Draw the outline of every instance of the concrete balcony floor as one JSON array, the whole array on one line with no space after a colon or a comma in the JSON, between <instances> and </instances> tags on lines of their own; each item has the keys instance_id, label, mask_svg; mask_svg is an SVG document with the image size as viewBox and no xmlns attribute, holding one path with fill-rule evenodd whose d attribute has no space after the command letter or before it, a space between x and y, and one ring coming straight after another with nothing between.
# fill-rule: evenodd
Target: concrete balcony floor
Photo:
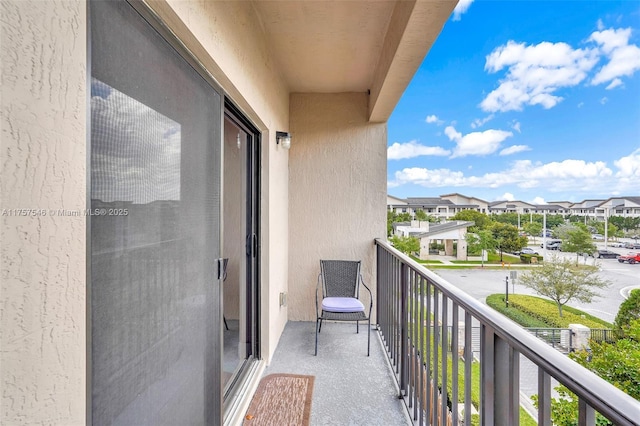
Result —
<instances>
[{"instance_id":1,"label":"concrete balcony floor","mask_svg":"<svg viewBox=\"0 0 640 426\"><path fill-rule=\"evenodd\" d=\"M360 324L360 333L356 334L356 323L323 323L318 345L318 355L314 357L315 333L315 322L288 322L283 333L271 363L263 374L282 373L311 375L315 376L311 417L311 425L398 425L398 426L411 424L403 402L398 397L397 386L380 338L376 329L371 329L371 355L366 357L367 341L366 324Z\"/></svg>"}]
</instances>

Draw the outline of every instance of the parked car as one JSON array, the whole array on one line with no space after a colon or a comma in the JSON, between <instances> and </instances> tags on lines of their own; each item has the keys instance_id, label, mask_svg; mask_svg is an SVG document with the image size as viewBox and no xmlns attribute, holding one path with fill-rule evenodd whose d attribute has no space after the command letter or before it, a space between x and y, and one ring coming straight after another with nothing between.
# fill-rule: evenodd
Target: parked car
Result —
<instances>
[{"instance_id":1,"label":"parked car","mask_svg":"<svg viewBox=\"0 0 640 426\"><path fill-rule=\"evenodd\" d=\"M629 253L625 255L621 255L617 258L618 262L622 263L626 262L630 264L640 263L640 253Z\"/></svg>"},{"instance_id":2,"label":"parked car","mask_svg":"<svg viewBox=\"0 0 640 426\"><path fill-rule=\"evenodd\" d=\"M612 259L618 258L619 254L615 252L608 250L598 250L596 256L599 258L614 258Z\"/></svg>"},{"instance_id":3,"label":"parked car","mask_svg":"<svg viewBox=\"0 0 640 426\"><path fill-rule=\"evenodd\" d=\"M617 247L621 248L624 247L624 243L622 242L613 242L608 245L612 247Z\"/></svg>"},{"instance_id":4,"label":"parked car","mask_svg":"<svg viewBox=\"0 0 640 426\"><path fill-rule=\"evenodd\" d=\"M624 248L629 249L640 249L640 243L634 242L636 243L627 242L624 244Z\"/></svg>"},{"instance_id":5,"label":"parked car","mask_svg":"<svg viewBox=\"0 0 640 426\"><path fill-rule=\"evenodd\" d=\"M546 248L549 250L556 250L560 249L562 241L557 239L546 240ZM545 242L541 243L540 247L544 249L544 243Z\"/></svg>"},{"instance_id":6,"label":"parked car","mask_svg":"<svg viewBox=\"0 0 640 426\"><path fill-rule=\"evenodd\" d=\"M603 240L604 238L604 236L600 234L592 234L592 239L597 240Z\"/></svg>"},{"instance_id":7,"label":"parked car","mask_svg":"<svg viewBox=\"0 0 640 426\"><path fill-rule=\"evenodd\" d=\"M533 249L529 247L525 247L519 252L515 254L524 254L537 255L540 254Z\"/></svg>"}]
</instances>

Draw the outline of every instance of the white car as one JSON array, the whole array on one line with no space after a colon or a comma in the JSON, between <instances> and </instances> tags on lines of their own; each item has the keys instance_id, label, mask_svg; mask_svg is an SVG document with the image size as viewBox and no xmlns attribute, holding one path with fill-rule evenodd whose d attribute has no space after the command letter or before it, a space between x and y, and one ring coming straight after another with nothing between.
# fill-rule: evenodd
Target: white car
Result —
<instances>
[{"instance_id":1,"label":"white car","mask_svg":"<svg viewBox=\"0 0 640 426\"><path fill-rule=\"evenodd\" d=\"M525 254L538 255L538 252L534 251L533 249L528 247L524 247L520 252L520 254Z\"/></svg>"}]
</instances>

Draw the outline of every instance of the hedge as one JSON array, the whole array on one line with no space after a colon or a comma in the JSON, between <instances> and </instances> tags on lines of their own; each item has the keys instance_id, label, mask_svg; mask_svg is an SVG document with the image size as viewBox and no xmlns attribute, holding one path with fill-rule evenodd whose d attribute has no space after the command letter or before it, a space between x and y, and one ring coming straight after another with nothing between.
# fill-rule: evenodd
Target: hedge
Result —
<instances>
[{"instance_id":1,"label":"hedge","mask_svg":"<svg viewBox=\"0 0 640 426\"><path fill-rule=\"evenodd\" d=\"M514 294L509 296L509 302L511 306L547 324L548 327L555 328L568 328L569 324L581 324L590 328L612 328L612 324L571 307L563 306L563 317L560 317L555 302L549 300L534 296Z\"/></svg>"},{"instance_id":2,"label":"hedge","mask_svg":"<svg viewBox=\"0 0 640 426\"><path fill-rule=\"evenodd\" d=\"M530 254L520 254L520 259L521 263L529 264L534 263L539 263L543 262L543 257L542 255ZM532 258L536 258L536 262L532 262Z\"/></svg>"},{"instance_id":3,"label":"hedge","mask_svg":"<svg viewBox=\"0 0 640 426\"><path fill-rule=\"evenodd\" d=\"M524 327L537 328L549 328L549 325L545 322L534 317L513 307L509 308L505 306L505 294L492 294L486 298L487 305L511 319L517 323ZM510 300L511 302L511 295Z\"/></svg>"}]
</instances>

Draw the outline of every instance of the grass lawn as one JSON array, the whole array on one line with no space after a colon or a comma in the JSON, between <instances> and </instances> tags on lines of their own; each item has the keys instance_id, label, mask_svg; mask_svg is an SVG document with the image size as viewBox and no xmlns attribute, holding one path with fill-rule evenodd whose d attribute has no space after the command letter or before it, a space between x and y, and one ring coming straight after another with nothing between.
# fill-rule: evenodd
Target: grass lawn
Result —
<instances>
[{"instance_id":1,"label":"grass lawn","mask_svg":"<svg viewBox=\"0 0 640 426\"><path fill-rule=\"evenodd\" d=\"M464 404L465 363L463 359L447 351L446 357L447 365L447 393L450 397L452 394L453 363L458 361L458 397L457 399L459 404ZM477 410L480 403L480 364L476 359L471 364L471 403ZM520 407L520 424L524 426L535 426L537 423L526 410ZM427 341L426 328L421 328L423 335L423 340L425 347L422 348L422 353L427 353ZM474 426L479 426L479 415L472 415L471 424ZM419 330L414 329L413 341L417 342L419 338L420 334ZM431 358L428 362L429 366L433 366L433 350L430 350ZM430 335L431 344L430 347L434 347L433 333ZM442 384L440 376L437 381ZM439 368L441 360L437 360ZM414 324L420 324L419 319Z\"/></svg>"}]
</instances>

